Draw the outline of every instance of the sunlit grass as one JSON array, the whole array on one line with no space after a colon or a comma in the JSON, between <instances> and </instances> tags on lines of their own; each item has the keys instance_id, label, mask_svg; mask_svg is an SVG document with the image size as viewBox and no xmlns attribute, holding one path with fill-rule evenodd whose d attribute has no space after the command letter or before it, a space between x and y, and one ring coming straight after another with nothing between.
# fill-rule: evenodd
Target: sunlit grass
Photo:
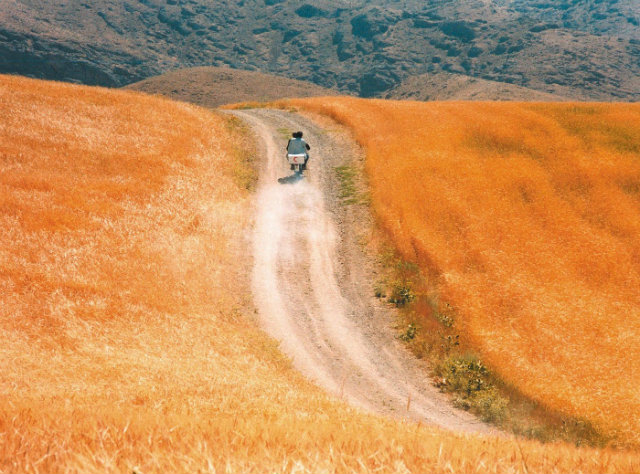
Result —
<instances>
[{"instance_id":1,"label":"sunlit grass","mask_svg":"<svg viewBox=\"0 0 640 474\"><path fill-rule=\"evenodd\" d=\"M605 435L633 445L640 444L640 397L636 373L640 363L640 239L640 106L636 104L536 104L392 102L329 98L293 101L293 105L324 113L351 127L367 152L367 169L375 213L405 259L420 263L425 273L438 275L435 291L455 308L458 328L482 358L500 377L525 395L558 412L588 420Z\"/></svg>"},{"instance_id":2,"label":"sunlit grass","mask_svg":"<svg viewBox=\"0 0 640 474\"><path fill-rule=\"evenodd\" d=\"M365 415L326 395L295 372L274 343L255 327L248 278L251 261L247 252L251 210L250 177L245 173L250 151L236 149L243 142L242 127L208 111L142 95L0 76L0 353L0 473L337 472L577 472L638 472L640 461L636 455L603 450L580 450L564 445L545 446L502 438L465 438L422 426Z\"/></svg>"}]
</instances>

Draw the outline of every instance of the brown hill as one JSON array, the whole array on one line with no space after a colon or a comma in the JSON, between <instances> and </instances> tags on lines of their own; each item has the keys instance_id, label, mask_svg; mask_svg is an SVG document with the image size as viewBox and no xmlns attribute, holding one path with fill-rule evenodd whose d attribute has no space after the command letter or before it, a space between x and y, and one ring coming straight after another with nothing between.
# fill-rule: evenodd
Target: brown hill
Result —
<instances>
[{"instance_id":1,"label":"brown hill","mask_svg":"<svg viewBox=\"0 0 640 474\"><path fill-rule=\"evenodd\" d=\"M308 97L338 95L337 91L324 88L311 83L258 72L214 67L199 67L178 70L154 77L126 86L125 88L153 94L158 94L175 99L209 107L217 107L221 105L242 102L258 101L262 102L291 97Z\"/></svg>"},{"instance_id":2,"label":"brown hill","mask_svg":"<svg viewBox=\"0 0 640 474\"><path fill-rule=\"evenodd\" d=\"M544 92L508 83L494 81L457 74L445 73L434 73L410 77L395 88L386 93L384 97L390 99L432 101L430 100L475 100L479 101L488 100L513 101L564 101L572 99L582 99L581 95L573 91L564 91L558 94Z\"/></svg>"}]
</instances>

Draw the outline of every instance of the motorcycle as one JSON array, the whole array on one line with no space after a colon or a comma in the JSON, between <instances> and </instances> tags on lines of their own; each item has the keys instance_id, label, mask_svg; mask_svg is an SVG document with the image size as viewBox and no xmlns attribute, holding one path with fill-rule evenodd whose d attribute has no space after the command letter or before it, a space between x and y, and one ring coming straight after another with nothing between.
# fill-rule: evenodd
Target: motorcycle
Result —
<instances>
[{"instance_id":1,"label":"motorcycle","mask_svg":"<svg viewBox=\"0 0 640 474\"><path fill-rule=\"evenodd\" d=\"M296 174L301 175L306 168L306 164L307 156L306 154L287 154L287 159L290 166L291 170L295 171Z\"/></svg>"}]
</instances>

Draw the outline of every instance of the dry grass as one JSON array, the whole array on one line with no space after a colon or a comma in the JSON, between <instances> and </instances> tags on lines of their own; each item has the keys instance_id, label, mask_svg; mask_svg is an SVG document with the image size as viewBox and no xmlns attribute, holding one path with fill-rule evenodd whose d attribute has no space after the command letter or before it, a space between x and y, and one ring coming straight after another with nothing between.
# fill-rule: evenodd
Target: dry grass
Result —
<instances>
[{"instance_id":1,"label":"dry grass","mask_svg":"<svg viewBox=\"0 0 640 474\"><path fill-rule=\"evenodd\" d=\"M482 357L508 383L552 409L589 420L604 433L632 446L640 444L640 392L637 386L637 369L640 365L640 240L640 106L636 104L585 104L415 103L340 99L310 100L292 102L329 115L353 128L366 151L373 204L381 222L405 258L418 262L429 273L437 275L437 289L443 299L454 305L460 330Z\"/></svg>"},{"instance_id":2,"label":"dry grass","mask_svg":"<svg viewBox=\"0 0 640 474\"><path fill-rule=\"evenodd\" d=\"M245 234L251 215L245 175L236 173L237 161L246 155L234 151L237 127L219 116L190 106L134 94L0 76L0 197L0 340L0 473L333 472L579 472L616 473L640 471L638 455L602 450L580 450L564 445L546 446L500 438L462 438L430 429L364 415L328 397L302 379L276 349L276 345L255 328L249 314Z\"/></svg>"}]
</instances>

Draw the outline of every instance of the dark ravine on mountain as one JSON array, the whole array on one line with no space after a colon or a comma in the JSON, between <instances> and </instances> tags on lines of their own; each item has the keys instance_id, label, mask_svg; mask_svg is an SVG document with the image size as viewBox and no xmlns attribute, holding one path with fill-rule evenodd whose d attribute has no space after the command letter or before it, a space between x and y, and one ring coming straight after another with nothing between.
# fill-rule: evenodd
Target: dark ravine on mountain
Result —
<instances>
[{"instance_id":1,"label":"dark ravine on mountain","mask_svg":"<svg viewBox=\"0 0 640 474\"><path fill-rule=\"evenodd\" d=\"M241 1L169 0L72 0L54 3L44 0L7 0L0 3L0 71L37 77L109 86L121 86L174 69L196 66L222 66L273 73L364 97L381 96L410 77L426 73L454 73L517 85L570 98L600 100L638 100L640 96L640 16L636 0L597 2L589 0L562 0L555 2L456 0L449 2L406 0L322 0L314 2L287 0L245 0Z\"/></svg>"}]
</instances>

